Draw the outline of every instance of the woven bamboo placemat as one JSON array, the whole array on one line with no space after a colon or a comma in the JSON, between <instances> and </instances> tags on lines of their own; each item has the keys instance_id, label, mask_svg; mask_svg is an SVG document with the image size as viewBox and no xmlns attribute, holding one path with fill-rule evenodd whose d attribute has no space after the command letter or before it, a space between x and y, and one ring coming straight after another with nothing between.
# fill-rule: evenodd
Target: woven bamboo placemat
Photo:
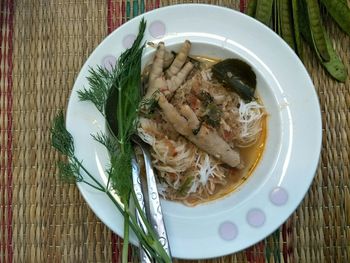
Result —
<instances>
[{"instance_id":1,"label":"woven bamboo placemat","mask_svg":"<svg viewBox=\"0 0 350 263\"><path fill-rule=\"evenodd\" d=\"M62 184L56 177L55 162L59 156L51 149L49 131L52 120L59 110L66 108L69 95L80 68L88 56L104 37L115 28L139 13L162 6L193 1L154 0L150 1L94 0L0 0L0 10L0 202L0 262L119 262L122 241L97 219L80 195L75 185ZM202 260L198 262L325 262L350 262L350 171L349 158L350 106L349 78L345 84L340 84L330 79L319 65L309 50L306 55L305 64L313 79L321 104L323 123L323 144L320 162L315 179L305 199L288 221L269 237L250 248L236 254L212 260ZM326 24L336 47L350 71L350 40L329 20ZM246 4L245 0L208 0L195 2L208 3L243 10ZM134 248L129 255L130 262L138 262ZM179 260L175 262L197 262Z\"/></svg>"}]
</instances>

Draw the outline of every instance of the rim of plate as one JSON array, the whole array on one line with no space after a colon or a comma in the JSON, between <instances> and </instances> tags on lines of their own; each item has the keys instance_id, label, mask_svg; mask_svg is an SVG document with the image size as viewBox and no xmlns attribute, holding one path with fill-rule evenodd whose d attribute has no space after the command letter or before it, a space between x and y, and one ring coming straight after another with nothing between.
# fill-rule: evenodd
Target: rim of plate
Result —
<instances>
[{"instance_id":1,"label":"rim of plate","mask_svg":"<svg viewBox=\"0 0 350 263\"><path fill-rule=\"evenodd\" d=\"M315 175L321 149L322 128L320 108L317 95L312 82L303 64L286 43L268 27L246 15L228 8L203 4L182 4L156 9L143 14L125 23L104 39L85 62L75 82L68 104L66 123L75 140L76 155L102 184L106 182L104 168L108 162L108 154L102 146L92 140L90 135L105 130L105 120L92 104L79 102L76 91L88 86L86 78L89 68L98 65L110 66L127 46L133 43L142 16L148 21L144 40L157 42L164 41L167 46L175 47L188 38L193 43L192 54L205 52L208 56L221 57L231 56L240 58L251 64L257 75L259 93L268 113L268 132L265 151L262 159L250 179L237 190L223 198L191 208L178 203L161 200L173 256L178 258L195 259L211 258L230 254L246 248L265 238L281 225L293 212L298 206L307 192ZM78 183L79 190L91 209L109 228L121 237L123 232L123 219L108 197L84 184ZM146 48L143 63L151 56L154 51L150 48ZM133 233L130 238L131 242L138 243Z\"/></svg>"}]
</instances>

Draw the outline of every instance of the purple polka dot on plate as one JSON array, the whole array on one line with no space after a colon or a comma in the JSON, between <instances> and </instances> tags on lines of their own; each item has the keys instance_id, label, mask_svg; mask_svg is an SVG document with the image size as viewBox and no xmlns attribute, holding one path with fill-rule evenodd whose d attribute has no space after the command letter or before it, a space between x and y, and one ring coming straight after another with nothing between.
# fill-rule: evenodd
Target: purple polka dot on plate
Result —
<instances>
[{"instance_id":1,"label":"purple polka dot on plate","mask_svg":"<svg viewBox=\"0 0 350 263\"><path fill-rule=\"evenodd\" d=\"M128 34L130 35L125 36L123 40L123 46L126 48L130 48L133 44L136 38L136 35L132 34Z\"/></svg>"},{"instance_id":2,"label":"purple polka dot on plate","mask_svg":"<svg viewBox=\"0 0 350 263\"><path fill-rule=\"evenodd\" d=\"M286 190L284 188L280 187L275 187L270 193L269 197L271 202L276 205L279 206L281 206L287 203L288 199L288 194Z\"/></svg>"},{"instance_id":3,"label":"purple polka dot on plate","mask_svg":"<svg viewBox=\"0 0 350 263\"><path fill-rule=\"evenodd\" d=\"M151 23L149 27L149 31L151 35L152 36L156 38L160 38L164 36L166 31L166 27L164 23L160 21L155 21Z\"/></svg>"},{"instance_id":4,"label":"purple polka dot on plate","mask_svg":"<svg viewBox=\"0 0 350 263\"><path fill-rule=\"evenodd\" d=\"M102 60L102 64L107 70L111 71L114 66L115 66L116 62L116 57L111 55L107 55L109 56L105 56Z\"/></svg>"},{"instance_id":5,"label":"purple polka dot on plate","mask_svg":"<svg viewBox=\"0 0 350 263\"><path fill-rule=\"evenodd\" d=\"M251 226L256 227L261 227L265 222L265 214L261 209L255 208L250 210L249 210L247 214L247 221Z\"/></svg>"},{"instance_id":6,"label":"purple polka dot on plate","mask_svg":"<svg viewBox=\"0 0 350 263\"><path fill-rule=\"evenodd\" d=\"M233 223L229 221L224 221L219 227L219 234L221 238L227 241L228 241L232 240L236 238L238 234L238 230L237 226Z\"/></svg>"}]
</instances>

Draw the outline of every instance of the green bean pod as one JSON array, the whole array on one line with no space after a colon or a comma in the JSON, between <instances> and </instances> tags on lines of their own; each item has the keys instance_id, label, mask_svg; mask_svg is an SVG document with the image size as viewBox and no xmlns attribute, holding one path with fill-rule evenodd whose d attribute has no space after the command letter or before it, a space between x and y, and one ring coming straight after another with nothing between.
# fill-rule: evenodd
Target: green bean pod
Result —
<instances>
[{"instance_id":1,"label":"green bean pod","mask_svg":"<svg viewBox=\"0 0 350 263\"><path fill-rule=\"evenodd\" d=\"M304 1L305 0L297 0L298 6L298 19L300 26L300 32L301 34L309 45L313 47L313 42L310 29L308 16L306 4Z\"/></svg>"},{"instance_id":2,"label":"green bean pod","mask_svg":"<svg viewBox=\"0 0 350 263\"><path fill-rule=\"evenodd\" d=\"M327 10L339 26L350 36L350 9L346 1L346 0L343 1L339 0L321 0L322 4L326 7Z\"/></svg>"},{"instance_id":3,"label":"green bean pod","mask_svg":"<svg viewBox=\"0 0 350 263\"><path fill-rule=\"evenodd\" d=\"M278 0L274 0L273 2L272 11L272 21L271 28L279 35L280 35L279 20L278 4Z\"/></svg>"},{"instance_id":4,"label":"green bean pod","mask_svg":"<svg viewBox=\"0 0 350 263\"><path fill-rule=\"evenodd\" d=\"M329 37L326 32L324 32L328 51L330 55L330 59L328 62L322 61L323 66L325 67L332 77L341 82L345 82L347 77L347 71L345 66L333 47L332 43Z\"/></svg>"},{"instance_id":5,"label":"green bean pod","mask_svg":"<svg viewBox=\"0 0 350 263\"><path fill-rule=\"evenodd\" d=\"M272 8L273 0L258 0L257 3L255 17L257 19L266 25L270 26L269 25L271 20L272 12Z\"/></svg>"},{"instance_id":6,"label":"green bean pod","mask_svg":"<svg viewBox=\"0 0 350 263\"><path fill-rule=\"evenodd\" d=\"M317 57L327 71L332 77L341 82L345 82L347 75L347 71L341 59L336 52L333 47L330 38L326 33L323 28L322 30L325 38L327 50L330 56L330 61L326 62L322 59L317 49L315 47L314 49L316 53ZM302 1L303 0L298 0L299 6L299 12L300 32L306 41L313 47L313 41L309 24L308 15L306 11L306 7Z\"/></svg>"},{"instance_id":7,"label":"green bean pod","mask_svg":"<svg viewBox=\"0 0 350 263\"><path fill-rule=\"evenodd\" d=\"M293 50L295 50L295 46L293 29L291 13L291 8L289 0L280 0L280 10L279 10L281 15L280 17L281 21L281 25L282 37L288 44Z\"/></svg>"},{"instance_id":8,"label":"green bean pod","mask_svg":"<svg viewBox=\"0 0 350 263\"><path fill-rule=\"evenodd\" d=\"M275 32L279 35L281 36L281 31L280 14L280 0L273 0L272 13L272 27Z\"/></svg>"},{"instance_id":9,"label":"green bean pod","mask_svg":"<svg viewBox=\"0 0 350 263\"><path fill-rule=\"evenodd\" d=\"M325 61L329 61L330 59L322 25L321 16L319 7L318 2L317 0L306 0L307 12L308 12L309 24L314 47L320 55L324 62Z\"/></svg>"},{"instance_id":10,"label":"green bean pod","mask_svg":"<svg viewBox=\"0 0 350 263\"><path fill-rule=\"evenodd\" d=\"M302 51L302 45L300 33L300 26L298 13L299 13L298 9L299 9L298 1L296 0L291 0L292 4L292 14L293 24L295 43L295 49L297 54L301 57L303 56Z\"/></svg>"},{"instance_id":11,"label":"green bean pod","mask_svg":"<svg viewBox=\"0 0 350 263\"><path fill-rule=\"evenodd\" d=\"M249 0L247 8L247 15L250 15L248 16L254 17L256 12L257 2L257 0Z\"/></svg>"},{"instance_id":12,"label":"green bean pod","mask_svg":"<svg viewBox=\"0 0 350 263\"><path fill-rule=\"evenodd\" d=\"M272 12L272 29L279 35L281 35L280 20L279 4L279 0L275 0L273 1Z\"/></svg>"}]
</instances>

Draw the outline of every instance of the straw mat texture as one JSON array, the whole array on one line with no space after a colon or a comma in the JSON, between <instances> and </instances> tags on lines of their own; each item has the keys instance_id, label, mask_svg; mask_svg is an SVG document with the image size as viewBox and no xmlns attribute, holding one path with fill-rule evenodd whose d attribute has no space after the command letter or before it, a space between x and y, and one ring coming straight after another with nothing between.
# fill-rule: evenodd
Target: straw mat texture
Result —
<instances>
[{"instance_id":1,"label":"straw mat texture","mask_svg":"<svg viewBox=\"0 0 350 263\"><path fill-rule=\"evenodd\" d=\"M152 0L148 1L96 0L0 0L0 7L0 259L0 263L26 262L120 262L120 250L122 241L97 219L80 195L75 185L68 185L57 180L55 163L60 158L50 145L50 130L52 119L61 109L65 109L76 76L87 57L105 36L133 16L157 7L193 1ZM319 263L338 262L343 263L350 262L350 171L349 158L350 107L349 78L345 84L340 84L332 80L319 65L312 53L308 50L305 57L305 63L313 79L321 104L323 123L323 145L319 167L313 184L301 205L285 224L269 237L252 247L239 253L216 259L197 261L202 262L241 262L315 262ZM350 68L350 39L331 22L327 21L326 26L349 72ZM215 4L244 11L247 1L209 0L197 2ZM129 256L130 262L137 262L137 249L132 249ZM177 260L176 262L198 262Z\"/></svg>"}]
</instances>

